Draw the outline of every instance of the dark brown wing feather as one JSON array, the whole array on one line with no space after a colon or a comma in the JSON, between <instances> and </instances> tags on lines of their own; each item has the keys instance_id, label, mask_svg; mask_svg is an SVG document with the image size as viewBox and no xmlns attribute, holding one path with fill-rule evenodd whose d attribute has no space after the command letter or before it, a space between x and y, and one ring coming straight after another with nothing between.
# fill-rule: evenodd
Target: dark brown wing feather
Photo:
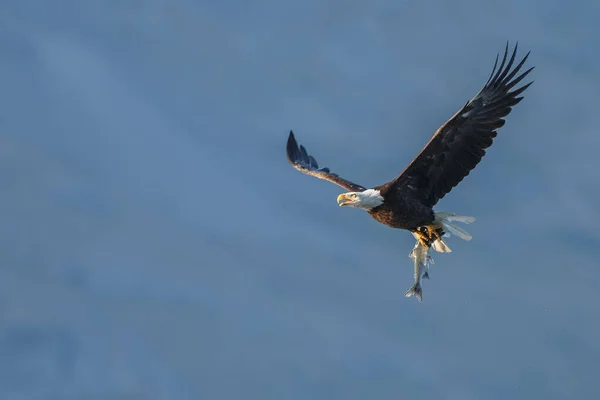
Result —
<instances>
[{"instance_id":1,"label":"dark brown wing feather","mask_svg":"<svg viewBox=\"0 0 600 400\"><path fill-rule=\"evenodd\" d=\"M344 179L334 173L330 172L328 167L319 168L318 164L315 158L308 154L306 150L301 144L299 147L291 130L289 136L287 143L287 159L294 168L305 174L329 181L342 187L349 191L358 192L363 191L366 189L359 185Z\"/></svg>"},{"instance_id":2,"label":"dark brown wing feather","mask_svg":"<svg viewBox=\"0 0 600 400\"><path fill-rule=\"evenodd\" d=\"M510 92L534 67L515 77L528 57L529 52L511 72L517 50L517 44L507 65L508 43L500 66L497 71L498 55L491 74L485 85L475 97L442 126L438 129L429 142L407 168L394 180L383 186L382 190L401 190L412 191L423 204L432 207L458 184L475 168L491 145L497 133L496 130L505 124L504 118L511 112L511 108L520 102L523 97L518 97L533 81Z\"/></svg>"}]
</instances>

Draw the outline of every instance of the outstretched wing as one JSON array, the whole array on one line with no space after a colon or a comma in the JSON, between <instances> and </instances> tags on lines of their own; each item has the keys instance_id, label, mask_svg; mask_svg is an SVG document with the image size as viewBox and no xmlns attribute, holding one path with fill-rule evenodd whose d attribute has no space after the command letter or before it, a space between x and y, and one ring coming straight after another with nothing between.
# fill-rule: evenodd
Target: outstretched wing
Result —
<instances>
[{"instance_id":1,"label":"outstretched wing","mask_svg":"<svg viewBox=\"0 0 600 400\"><path fill-rule=\"evenodd\" d=\"M529 52L511 72L519 43L516 44L511 57L507 65L508 43L500 66L496 71L498 55L489 79L479 93L441 127L436 132L428 143L402 174L384 186L386 190L412 190L418 199L428 206L433 206L463 180L481 160L497 135L496 130L504 125L504 119L511 111L513 106L519 103L523 97L517 97L530 86L532 82L511 91L534 67L515 77L528 57Z\"/></svg>"},{"instance_id":2,"label":"outstretched wing","mask_svg":"<svg viewBox=\"0 0 600 400\"><path fill-rule=\"evenodd\" d=\"M332 182L344 188L349 191L358 192L363 191L366 189L359 185L344 179L334 173L330 172L328 167L319 168L318 164L315 158L307 153L306 149L301 144L299 147L291 130L290 133L287 144L287 156L288 160L293 167L303 173L309 175Z\"/></svg>"}]
</instances>

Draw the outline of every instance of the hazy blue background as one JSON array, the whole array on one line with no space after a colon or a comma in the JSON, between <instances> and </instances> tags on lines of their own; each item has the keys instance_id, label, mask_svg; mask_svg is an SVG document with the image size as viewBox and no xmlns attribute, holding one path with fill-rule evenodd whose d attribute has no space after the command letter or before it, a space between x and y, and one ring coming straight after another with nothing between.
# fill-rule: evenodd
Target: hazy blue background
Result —
<instances>
[{"instance_id":1,"label":"hazy blue background","mask_svg":"<svg viewBox=\"0 0 600 400\"><path fill-rule=\"evenodd\" d=\"M588 1L445 1L322 1L63 0L47 1L1 0L0 17L0 399L436 399L590 399L600 397L600 216L599 151L600 61L598 50L600 3ZM412 235L377 224L361 211L336 207L337 186L301 175L286 163L284 149L290 128L324 166L367 186L383 183L401 171L437 128L480 89L506 40L520 40L521 55L531 49L535 83L509 118L496 143L477 170L439 204L438 209L476 216L472 243L450 238L451 255L437 255L421 304L403 297L412 282Z\"/></svg>"}]
</instances>

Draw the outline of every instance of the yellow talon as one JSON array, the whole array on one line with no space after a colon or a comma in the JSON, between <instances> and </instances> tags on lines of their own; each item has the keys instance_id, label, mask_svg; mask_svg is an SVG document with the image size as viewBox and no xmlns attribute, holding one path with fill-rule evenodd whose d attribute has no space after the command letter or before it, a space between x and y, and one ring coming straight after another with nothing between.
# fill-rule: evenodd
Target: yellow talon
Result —
<instances>
[{"instance_id":1,"label":"yellow talon","mask_svg":"<svg viewBox=\"0 0 600 400\"><path fill-rule=\"evenodd\" d=\"M428 248L430 247L432 242L436 240L441 240L441 238L437 231L438 227L434 225L427 225L415 231L417 238L422 245Z\"/></svg>"},{"instance_id":2,"label":"yellow talon","mask_svg":"<svg viewBox=\"0 0 600 400\"><path fill-rule=\"evenodd\" d=\"M429 237L431 239L433 238L437 240L441 240L441 238L438 233L437 231L437 227L436 227L432 225L429 225L425 228L427 228Z\"/></svg>"},{"instance_id":3,"label":"yellow talon","mask_svg":"<svg viewBox=\"0 0 600 400\"><path fill-rule=\"evenodd\" d=\"M417 238L421 245L427 248L429 248L430 247L428 235L420 230L416 230L416 234Z\"/></svg>"}]
</instances>

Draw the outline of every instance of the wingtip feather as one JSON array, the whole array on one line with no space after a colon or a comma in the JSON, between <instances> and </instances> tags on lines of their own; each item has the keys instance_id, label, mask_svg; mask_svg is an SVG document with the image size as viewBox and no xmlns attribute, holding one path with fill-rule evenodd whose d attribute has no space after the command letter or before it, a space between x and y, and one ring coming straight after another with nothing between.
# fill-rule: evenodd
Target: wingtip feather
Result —
<instances>
[{"instance_id":1,"label":"wingtip feather","mask_svg":"<svg viewBox=\"0 0 600 400\"><path fill-rule=\"evenodd\" d=\"M295 137L292 131L290 131L290 136L289 134L286 148L286 152L288 161L290 164L295 165L298 157L297 156L299 152L298 145L295 139Z\"/></svg>"}]
</instances>

